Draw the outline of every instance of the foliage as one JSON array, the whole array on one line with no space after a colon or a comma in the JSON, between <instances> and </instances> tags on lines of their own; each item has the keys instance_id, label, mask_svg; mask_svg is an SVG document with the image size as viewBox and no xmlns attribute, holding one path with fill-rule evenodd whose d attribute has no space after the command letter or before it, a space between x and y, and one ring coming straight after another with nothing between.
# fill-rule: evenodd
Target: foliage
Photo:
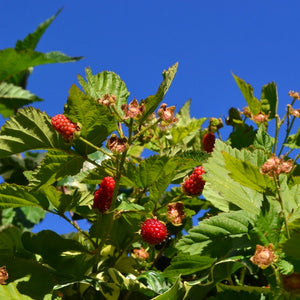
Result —
<instances>
[{"instance_id":1,"label":"foliage","mask_svg":"<svg viewBox=\"0 0 300 300\"><path fill-rule=\"evenodd\" d=\"M86 69L86 79L78 77L80 86L72 85L63 112L70 122L76 124L76 131L67 141L52 127L51 117L30 106L24 106L41 99L26 90L26 82L33 66L49 63L75 61L80 58L69 57L58 52L40 53L34 50L38 41L56 16L43 23L22 41L18 41L15 48L0 50L0 114L9 118L0 130L0 173L3 179L0 189L1 224L0 231L0 266L6 266L9 276L5 283L0 272L0 296L7 299L232 299L239 297L246 299L295 299L299 298L300 266L300 208L299 154L294 154L299 147L299 130L293 133L300 111L293 107L300 98L298 93L290 92L292 100L284 115L280 119L276 83L263 85L260 100L254 96L253 88L238 76L233 76L248 105L241 114L237 108L230 108L226 124L231 131L227 140L219 138L223 121L217 118L193 118L190 114L190 99L174 114L175 108L162 102L177 72L178 63L163 71L163 78L156 93L138 102L135 98L128 102L129 93L125 83L116 73L106 71L93 75L90 68ZM149 245L140 237L140 226L147 218L156 218L167 225L168 236L161 244ZM56 214L74 227L74 232L62 236L51 230L44 230L35 234L29 230L44 218L45 213ZM93 206L94 194L98 184L107 176L113 177L115 185L109 210L101 213ZM203 195L187 195L180 186L200 164L205 169ZM203 136L209 132L218 136L212 153L205 153L202 144ZM77 219L86 219L91 226L87 231L79 227ZM193 221L199 212L205 213L193 227ZM151 154L144 158L144 150ZM275 131L269 130L273 122Z\"/></svg>"}]
</instances>

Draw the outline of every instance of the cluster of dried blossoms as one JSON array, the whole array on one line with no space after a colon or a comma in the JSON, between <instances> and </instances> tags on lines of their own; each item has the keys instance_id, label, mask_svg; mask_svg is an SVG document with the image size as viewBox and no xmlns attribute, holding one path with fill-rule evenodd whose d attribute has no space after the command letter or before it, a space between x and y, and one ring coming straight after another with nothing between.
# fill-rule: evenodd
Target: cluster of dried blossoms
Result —
<instances>
[{"instance_id":1,"label":"cluster of dried blossoms","mask_svg":"<svg viewBox=\"0 0 300 300\"><path fill-rule=\"evenodd\" d=\"M7 278L8 280L8 273L6 269L6 266L2 266L1 268L0 266L0 285L5 285L6 283Z\"/></svg>"},{"instance_id":2,"label":"cluster of dried blossoms","mask_svg":"<svg viewBox=\"0 0 300 300\"><path fill-rule=\"evenodd\" d=\"M285 161L283 157L279 158L273 154L263 165L260 170L262 174L272 176L278 176L278 175L283 173L286 174L290 173L293 167L293 161L290 159Z\"/></svg>"},{"instance_id":3,"label":"cluster of dried blossoms","mask_svg":"<svg viewBox=\"0 0 300 300\"><path fill-rule=\"evenodd\" d=\"M300 117L300 109L293 109L291 105L289 104L287 106L290 116L291 115L295 117L298 118ZM299 92L289 91L289 96L290 96L295 100L300 100Z\"/></svg>"},{"instance_id":4,"label":"cluster of dried blossoms","mask_svg":"<svg viewBox=\"0 0 300 300\"><path fill-rule=\"evenodd\" d=\"M267 116L264 112L260 112L256 115L253 115L249 108L250 107L244 107L243 110L242 114L247 117L253 120L255 123L260 124L267 122L269 118L269 113Z\"/></svg>"},{"instance_id":5,"label":"cluster of dried blossoms","mask_svg":"<svg viewBox=\"0 0 300 300\"><path fill-rule=\"evenodd\" d=\"M186 215L184 211L184 206L182 202L178 202L176 203L169 203L167 207L167 218L173 225L178 226L182 225L183 220L186 216Z\"/></svg>"},{"instance_id":6,"label":"cluster of dried blossoms","mask_svg":"<svg viewBox=\"0 0 300 300\"><path fill-rule=\"evenodd\" d=\"M275 253L273 244L269 244L267 247L259 245L256 245L256 249L255 253L250 259L253 264L255 264L262 269L264 269L266 268L277 261L279 257Z\"/></svg>"}]
</instances>

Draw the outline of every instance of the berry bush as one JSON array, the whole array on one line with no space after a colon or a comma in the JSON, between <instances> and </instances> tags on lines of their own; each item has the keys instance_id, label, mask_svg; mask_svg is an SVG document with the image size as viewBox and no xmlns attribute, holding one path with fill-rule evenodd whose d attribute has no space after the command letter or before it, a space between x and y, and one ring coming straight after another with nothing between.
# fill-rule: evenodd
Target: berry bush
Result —
<instances>
[{"instance_id":1,"label":"berry bush","mask_svg":"<svg viewBox=\"0 0 300 300\"><path fill-rule=\"evenodd\" d=\"M284 112L278 111L277 87L274 82L263 85L260 99L254 97L252 86L234 74L233 77L245 100L241 101L241 108L230 108L223 121L219 116L196 119L190 115L190 100L177 110L163 101L177 71L178 63L163 71L163 78L156 93L140 101L130 97L126 85L116 73L105 71L95 74L87 67L85 78L78 76L79 85L73 85L60 114L52 117L31 106L24 106L40 99L26 90L25 80L30 75L29 68L37 65L34 48L41 35L53 20L55 16L40 25L36 31L17 43L18 47L0 52L0 57L8 62L0 74L0 96L5 86L16 101L0 107L0 113L8 119L0 131L0 169L3 180L0 189L1 226L0 231L0 299L186 299L300 299L300 169L298 164L300 143L299 116L299 93L290 91L288 96L289 102ZM56 215L74 228L74 232L63 236L49 229L32 234L31 228L45 217L45 213ZM51 55L39 53L39 63L69 62L79 60L56 52ZM17 68L10 59L27 55L28 69ZM89 225L87 230L80 227L78 221L84 219ZM229 132L227 139L221 138L221 131Z\"/></svg>"}]
</instances>

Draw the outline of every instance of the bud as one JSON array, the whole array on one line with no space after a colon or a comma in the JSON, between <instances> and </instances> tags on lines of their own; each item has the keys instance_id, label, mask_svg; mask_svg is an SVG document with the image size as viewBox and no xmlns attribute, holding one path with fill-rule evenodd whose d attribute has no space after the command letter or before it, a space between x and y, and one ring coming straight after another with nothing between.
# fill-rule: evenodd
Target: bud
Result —
<instances>
[{"instance_id":1,"label":"bud","mask_svg":"<svg viewBox=\"0 0 300 300\"><path fill-rule=\"evenodd\" d=\"M285 161L282 159L281 158L281 162L279 166L279 173L283 173L287 174L290 173L293 167L293 162L290 158L289 160Z\"/></svg>"},{"instance_id":2,"label":"bud","mask_svg":"<svg viewBox=\"0 0 300 300\"><path fill-rule=\"evenodd\" d=\"M291 115L295 117L300 118L300 109L293 109L291 105L289 104L287 105L290 115Z\"/></svg>"},{"instance_id":3,"label":"bud","mask_svg":"<svg viewBox=\"0 0 300 300\"><path fill-rule=\"evenodd\" d=\"M243 110L242 114L247 117L250 118L252 118L252 114L249 108L250 107L244 107Z\"/></svg>"},{"instance_id":4,"label":"bud","mask_svg":"<svg viewBox=\"0 0 300 300\"><path fill-rule=\"evenodd\" d=\"M0 266L0 283L1 285L5 285L7 283L5 282L8 278L8 272L6 270L6 266L2 266L1 268Z\"/></svg>"},{"instance_id":5,"label":"bud","mask_svg":"<svg viewBox=\"0 0 300 300\"><path fill-rule=\"evenodd\" d=\"M145 106L143 102L140 106L136 98L134 98L132 102L129 103L129 105L123 104L121 108L125 113L124 119L130 119L128 118L138 119L141 117L145 110Z\"/></svg>"},{"instance_id":6,"label":"bud","mask_svg":"<svg viewBox=\"0 0 300 300\"><path fill-rule=\"evenodd\" d=\"M133 249L133 252L135 257L140 259L143 260L147 260L149 257L149 253L142 247L139 249Z\"/></svg>"},{"instance_id":7,"label":"bud","mask_svg":"<svg viewBox=\"0 0 300 300\"><path fill-rule=\"evenodd\" d=\"M260 170L261 173L265 175L267 174L271 176L275 173L275 174L277 173L280 162L280 159L273 154L263 165Z\"/></svg>"},{"instance_id":8,"label":"bud","mask_svg":"<svg viewBox=\"0 0 300 300\"><path fill-rule=\"evenodd\" d=\"M106 146L109 149L114 153L121 153L125 151L127 147L127 139L126 137L122 138L119 138L117 135L113 134L112 134L110 138L108 140Z\"/></svg>"},{"instance_id":9,"label":"bud","mask_svg":"<svg viewBox=\"0 0 300 300\"><path fill-rule=\"evenodd\" d=\"M211 132L215 132L224 126L221 118L210 118L209 125L209 131Z\"/></svg>"},{"instance_id":10,"label":"bud","mask_svg":"<svg viewBox=\"0 0 300 300\"><path fill-rule=\"evenodd\" d=\"M260 170L260 171L262 174L271 176L276 175L283 174L281 173L287 174L291 172L293 168L294 163L293 162L291 159L285 161L283 157L280 158L280 159L273 154L263 165Z\"/></svg>"},{"instance_id":11,"label":"bud","mask_svg":"<svg viewBox=\"0 0 300 300\"><path fill-rule=\"evenodd\" d=\"M101 104L105 106L110 106L115 104L116 102L116 96L112 94L111 95L105 94L103 98L102 99L100 98L97 100L99 104Z\"/></svg>"},{"instance_id":12,"label":"bud","mask_svg":"<svg viewBox=\"0 0 300 300\"><path fill-rule=\"evenodd\" d=\"M288 94L289 94L289 96L295 99L296 99L300 100L299 92L295 92L291 90L290 90Z\"/></svg>"},{"instance_id":13,"label":"bud","mask_svg":"<svg viewBox=\"0 0 300 300\"><path fill-rule=\"evenodd\" d=\"M182 202L179 202L175 203L169 203L167 207L167 218L173 225L178 226L182 225L182 222L186 215L184 211L184 206Z\"/></svg>"},{"instance_id":14,"label":"bud","mask_svg":"<svg viewBox=\"0 0 300 300\"><path fill-rule=\"evenodd\" d=\"M268 119L269 115L265 115L264 113L260 112L258 115L252 116L252 119L257 123L263 123L268 121Z\"/></svg>"},{"instance_id":15,"label":"bud","mask_svg":"<svg viewBox=\"0 0 300 300\"><path fill-rule=\"evenodd\" d=\"M250 259L250 261L254 264L258 265L261 269L264 269L271 265L271 264L276 262L278 260L278 256L274 253L274 247L271 243L266 247L260 245L256 245L256 249L255 253Z\"/></svg>"}]
</instances>

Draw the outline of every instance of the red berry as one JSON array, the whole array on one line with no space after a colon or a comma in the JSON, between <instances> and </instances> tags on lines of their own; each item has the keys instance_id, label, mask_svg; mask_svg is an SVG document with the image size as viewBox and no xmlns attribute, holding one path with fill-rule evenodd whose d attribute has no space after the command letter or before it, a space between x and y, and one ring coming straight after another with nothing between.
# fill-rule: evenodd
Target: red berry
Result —
<instances>
[{"instance_id":1,"label":"red berry","mask_svg":"<svg viewBox=\"0 0 300 300\"><path fill-rule=\"evenodd\" d=\"M188 195L200 195L202 192L204 188L205 182L202 177L203 174L205 174L205 172L202 166L198 166L200 167L196 167L191 175L183 182L182 187L183 191Z\"/></svg>"},{"instance_id":2,"label":"red berry","mask_svg":"<svg viewBox=\"0 0 300 300\"><path fill-rule=\"evenodd\" d=\"M57 116L52 117L51 122L54 129L60 133L65 140L69 142L73 139L73 135L74 133L77 129L77 125L69 120L66 116L62 114L55 115Z\"/></svg>"},{"instance_id":3,"label":"red berry","mask_svg":"<svg viewBox=\"0 0 300 300\"><path fill-rule=\"evenodd\" d=\"M99 188L95 191L94 195L94 199L93 208L95 208L99 210L99 211L103 213L109 210L112 201L115 184L115 182L113 178L109 176L108 176L104 178L103 179Z\"/></svg>"},{"instance_id":4,"label":"red berry","mask_svg":"<svg viewBox=\"0 0 300 300\"><path fill-rule=\"evenodd\" d=\"M155 245L160 243L164 241L167 235L167 229L165 225L160 221L154 218L150 219L148 219L144 221L144 222L141 226L141 235L144 241L152 245Z\"/></svg>"},{"instance_id":5,"label":"red berry","mask_svg":"<svg viewBox=\"0 0 300 300\"><path fill-rule=\"evenodd\" d=\"M205 134L202 141L203 147L203 148L207 153L211 153L213 150L215 142L215 134L211 132L206 134Z\"/></svg>"}]
</instances>

